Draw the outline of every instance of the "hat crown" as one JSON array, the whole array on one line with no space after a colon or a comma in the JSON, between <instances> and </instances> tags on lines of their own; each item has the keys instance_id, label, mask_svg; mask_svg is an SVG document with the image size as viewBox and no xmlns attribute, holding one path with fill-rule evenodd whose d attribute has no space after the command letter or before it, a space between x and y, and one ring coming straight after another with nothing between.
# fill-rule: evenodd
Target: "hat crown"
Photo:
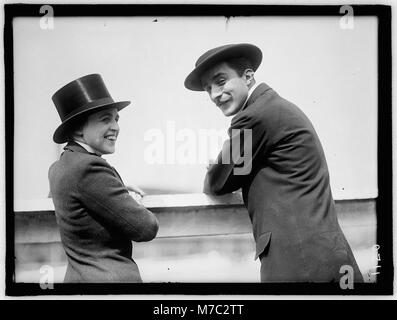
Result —
<instances>
[{"instance_id":1,"label":"hat crown","mask_svg":"<svg viewBox=\"0 0 397 320\"><path fill-rule=\"evenodd\" d=\"M63 121L76 110L80 110L86 106L96 101L102 101L105 103L112 103L114 102L107 89L100 74L90 74L77 79L67 84L57 91L52 97L54 103L62 122Z\"/></svg>"},{"instance_id":2,"label":"hat crown","mask_svg":"<svg viewBox=\"0 0 397 320\"><path fill-rule=\"evenodd\" d=\"M200 56L196 62L195 66L197 67L199 65L205 60L209 57L213 55L213 54L228 48L229 47L233 47L233 44L227 44L229 45L225 45L211 49L206 52Z\"/></svg>"}]
</instances>

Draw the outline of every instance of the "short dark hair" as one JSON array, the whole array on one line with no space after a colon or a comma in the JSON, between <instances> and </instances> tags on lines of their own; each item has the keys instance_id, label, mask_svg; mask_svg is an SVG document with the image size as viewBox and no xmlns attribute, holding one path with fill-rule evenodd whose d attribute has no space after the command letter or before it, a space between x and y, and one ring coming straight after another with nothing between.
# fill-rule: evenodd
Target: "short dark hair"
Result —
<instances>
[{"instance_id":1,"label":"short dark hair","mask_svg":"<svg viewBox=\"0 0 397 320\"><path fill-rule=\"evenodd\" d=\"M228 66L236 71L239 76L240 77L241 77L246 69L253 69L252 64L249 59L248 59L244 57L237 57L239 58L234 58L224 61Z\"/></svg>"},{"instance_id":2,"label":"short dark hair","mask_svg":"<svg viewBox=\"0 0 397 320\"><path fill-rule=\"evenodd\" d=\"M69 142L74 140L74 137L77 131L82 129L86 123L90 114L86 113L82 114L84 115L78 116L74 119L72 119L65 129L65 135L66 135Z\"/></svg>"}]
</instances>

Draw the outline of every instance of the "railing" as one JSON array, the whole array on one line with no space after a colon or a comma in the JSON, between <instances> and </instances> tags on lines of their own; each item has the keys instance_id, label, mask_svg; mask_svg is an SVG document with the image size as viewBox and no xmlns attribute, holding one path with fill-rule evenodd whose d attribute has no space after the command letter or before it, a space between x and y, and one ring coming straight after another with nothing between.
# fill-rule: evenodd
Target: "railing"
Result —
<instances>
[{"instance_id":1,"label":"railing","mask_svg":"<svg viewBox=\"0 0 397 320\"><path fill-rule=\"evenodd\" d=\"M211 196L203 194L186 194L150 195L143 198L142 203L159 217L160 227L157 238L151 242L134 244L134 259L138 262L145 281L218 281L235 282L237 273L240 277L236 281L254 282L259 280L259 264L253 260L255 250L250 219L238 192L222 196ZM38 282L39 274L38 270L41 265L53 265L60 268L57 279L61 281L65 269L66 257L60 242L59 232L56 224L53 205L51 198L33 202L15 204L15 235L16 281ZM361 270L366 275L376 264L373 247L376 243L376 215L374 199L363 199L359 200L340 200L335 202L339 222L354 253ZM209 276L203 263L212 270ZM245 272L240 271L245 268Z\"/></svg>"}]
</instances>

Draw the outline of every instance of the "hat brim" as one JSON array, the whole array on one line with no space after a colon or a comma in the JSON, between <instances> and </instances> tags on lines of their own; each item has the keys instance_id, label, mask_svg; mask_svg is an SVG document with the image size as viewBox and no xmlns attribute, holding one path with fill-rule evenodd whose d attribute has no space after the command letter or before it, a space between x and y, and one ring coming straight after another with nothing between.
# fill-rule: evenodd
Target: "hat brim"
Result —
<instances>
[{"instance_id":1,"label":"hat brim","mask_svg":"<svg viewBox=\"0 0 397 320\"><path fill-rule=\"evenodd\" d=\"M68 141L67 133L68 127L74 119L88 112L94 112L101 111L102 109L115 108L119 111L126 107L127 106L132 102L128 101L119 101L121 102L116 102L96 105L86 109L82 110L82 111L75 114L64 120L60 126L56 129L53 135L53 141L58 144L60 144L64 143Z\"/></svg>"},{"instance_id":2,"label":"hat brim","mask_svg":"<svg viewBox=\"0 0 397 320\"><path fill-rule=\"evenodd\" d=\"M251 63L254 71L256 71L260 64L262 60L262 51L257 47L251 44L237 44L235 45L225 46L215 51L209 55L195 67L195 69L189 74L185 80L184 84L186 88L195 91L205 91L202 87L201 81L201 77L208 69L216 64L229 59L243 57L247 58Z\"/></svg>"}]
</instances>

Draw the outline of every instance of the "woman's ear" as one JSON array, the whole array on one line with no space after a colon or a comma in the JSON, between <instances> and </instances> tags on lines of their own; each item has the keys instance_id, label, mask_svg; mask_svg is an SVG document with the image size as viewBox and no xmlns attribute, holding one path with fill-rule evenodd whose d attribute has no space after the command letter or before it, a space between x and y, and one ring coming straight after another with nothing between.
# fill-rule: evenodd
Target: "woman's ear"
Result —
<instances>
[{"instance_id":1,"label":"woman's ear","mask_svg":"<svg viewBox=\"0 0 397 320\"><path fill-rule=\"evenodd\" d=\"M76 127L75 134L79 136L83 136L83 126L79 126L77 129Z\"/></svg>"},{"instance_id":2,"label":"woman's ear","mask_svg":"<svg viewBox=\"0 0 397 320\"><path fill-rule=\"evenodd\" d=\"M69 136L74 140L81 140L83 137L83 128L85 123L83 122L79 122L73 124L70 129L70 134Z\"/></svg>"}]
</instances>

